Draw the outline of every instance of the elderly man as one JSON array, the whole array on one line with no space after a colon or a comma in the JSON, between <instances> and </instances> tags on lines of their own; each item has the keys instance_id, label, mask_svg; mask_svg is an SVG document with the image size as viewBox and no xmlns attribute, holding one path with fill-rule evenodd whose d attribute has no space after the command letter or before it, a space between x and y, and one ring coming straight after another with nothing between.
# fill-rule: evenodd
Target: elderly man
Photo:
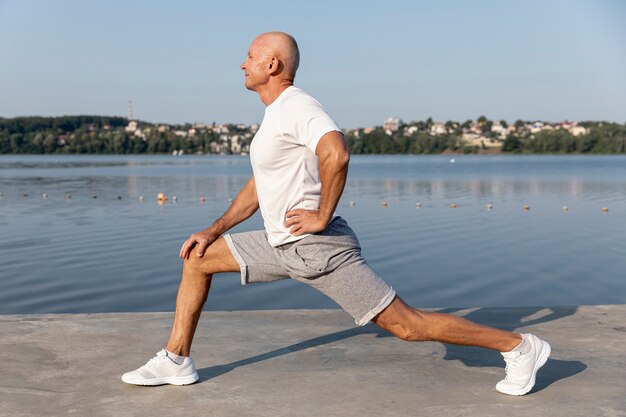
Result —
<instances>
[{"instance_id":1,"label":"elderly man","mask_svg":"<svg viewBox=\"0 0 626 417\"><path fill-rule=\"evenodd\" d=\"M532 389L537 371L548 360L550 344L532 335L512 333L477 324L453 315L420 311L406 304L385 281L370 268L361 255L357 238L345 220L334 214L345 184L348 170L349 154L340 128L316 100L293 85L299 62L299 50L294 38L283 32L263 33L253 41L241 69L245 72L245 88L257 93L266 107L263 121L252 142L250 153L253 175L242 189L228 210L210 227L189 237L181 247L180 256L184 261L182 277L177 297L175 317L168 344L144 366L121 377L124 382L137 385L190 384L199 380L190 352L192 341L203 306L207 298L213 273L240 271L242 284L273 281L289 277L312 286L333 299L362 326L371 321L400 338L409 341L431 341L483 347L500 351L506 362L506 377L495 386L498 391L512 395L524 395ZM229 229L248 218L260 208L266 230L222 235Z\"/></svg>"}]
</instances>

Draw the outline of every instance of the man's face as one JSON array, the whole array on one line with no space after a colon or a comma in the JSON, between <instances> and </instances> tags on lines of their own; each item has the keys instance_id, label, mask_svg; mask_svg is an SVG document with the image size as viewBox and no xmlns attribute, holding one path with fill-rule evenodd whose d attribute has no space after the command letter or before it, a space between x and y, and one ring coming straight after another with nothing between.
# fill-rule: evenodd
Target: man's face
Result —
<instances>
[{"instance_id":1,"label":"man's face","mask_svg":"<svg viewBox=\"0 0 626 417\"><path fill-rule=\"evenodd\" d=\"M268 69L271 57L267 54L267 49L257 37L250 46L246 60L242 63L240 68L244 71L245 77L245 84L246 88L256 92L258 87L266 83L269 78Z\"/></svg>"}]
</instances>

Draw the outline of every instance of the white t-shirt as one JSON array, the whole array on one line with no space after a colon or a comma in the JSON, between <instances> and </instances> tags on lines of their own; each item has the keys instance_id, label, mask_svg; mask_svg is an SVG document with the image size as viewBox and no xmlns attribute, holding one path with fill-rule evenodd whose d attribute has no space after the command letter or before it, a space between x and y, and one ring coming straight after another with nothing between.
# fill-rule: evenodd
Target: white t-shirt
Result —
<instances>
[{"instance_id":1,"label":"white t-shirt","mask_svg":"<svg viewBox=\"0 0 626 417\"><path fill-rule=\"evenodd\" d=\"M278 98L266 108L262 123L251 144L250 156L260 208L270 245L274 247L301 239L308 235L294 236L289 234L289 229L284 226L286 212L298 208L315 210L319 209L321 184L319 170L319 160L315 153L316 147L322 136L331 131L341 131L337 124L326 112L319 102L299 88L291 86L282 92Z\"/></svg>"}]
</instances>

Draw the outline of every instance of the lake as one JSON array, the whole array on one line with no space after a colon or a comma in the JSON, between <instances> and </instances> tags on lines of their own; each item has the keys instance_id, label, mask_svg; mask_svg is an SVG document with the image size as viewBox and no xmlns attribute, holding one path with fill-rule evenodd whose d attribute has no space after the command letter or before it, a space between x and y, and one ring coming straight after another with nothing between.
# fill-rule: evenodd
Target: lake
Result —
<instances>
[{"instance_id":1,"label":"lake","mask_svg":"<svg viewBox=\"0 0 626 417\"><path fill-rule=\"evenodd\" d=\"M555 306L626 303L626 156L449 156L352 156L347 186L337 211L356 231L369 264L394 287L405 300L418 307ZM183 261L177 258L181 243L191 234L208 226L224 211L251 174L247 156L0 156L0 314L172 311ZM215 276L206 310L307 308L331 308L337 305L303 284L287 280L241 287L238 274ZM241 232L263 227L259 214L233 229ZM155 196L163 191L170 199L160 206Z\"/></svg>"}]
</instances>

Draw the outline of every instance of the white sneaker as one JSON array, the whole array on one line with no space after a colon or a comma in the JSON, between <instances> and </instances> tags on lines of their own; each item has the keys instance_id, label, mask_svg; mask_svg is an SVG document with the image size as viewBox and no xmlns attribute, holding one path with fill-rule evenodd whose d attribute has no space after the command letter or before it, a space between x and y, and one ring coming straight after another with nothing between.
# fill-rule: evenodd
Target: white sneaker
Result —
<instances>
[{"instance_id":1,"label":"white sneaker","mask_svg":"<svg viewBox=\"0 0 626 417\"><path fill-rule=\"evenodd\" d=\"M523 341L530 345L530 350L524 354L517 350L502 353L506 363L506 377L496 385L496 390L502 393L510 395L523 395L529 392L533 387L535 383L537 371L545 364L551 352L551 348L548 343L531 334L521 334Z\"/></svg>"},{"instance_id":2,"label":"white sneaker","mask_svg":"<svg viewBox=\"0 0 626 417\"><path fill-rule=\"evenodd\" d=\"M134 371L126 373L122 376L122 381L129 384L151 386L167 384L178 385L187 385L196 382L199 378L195 368L194 363L191 357L186 357L181 365L173 361L168 355L166 350L162 349L156 356L148 361L145 365Z\"/></svg>"}]
</instances>

